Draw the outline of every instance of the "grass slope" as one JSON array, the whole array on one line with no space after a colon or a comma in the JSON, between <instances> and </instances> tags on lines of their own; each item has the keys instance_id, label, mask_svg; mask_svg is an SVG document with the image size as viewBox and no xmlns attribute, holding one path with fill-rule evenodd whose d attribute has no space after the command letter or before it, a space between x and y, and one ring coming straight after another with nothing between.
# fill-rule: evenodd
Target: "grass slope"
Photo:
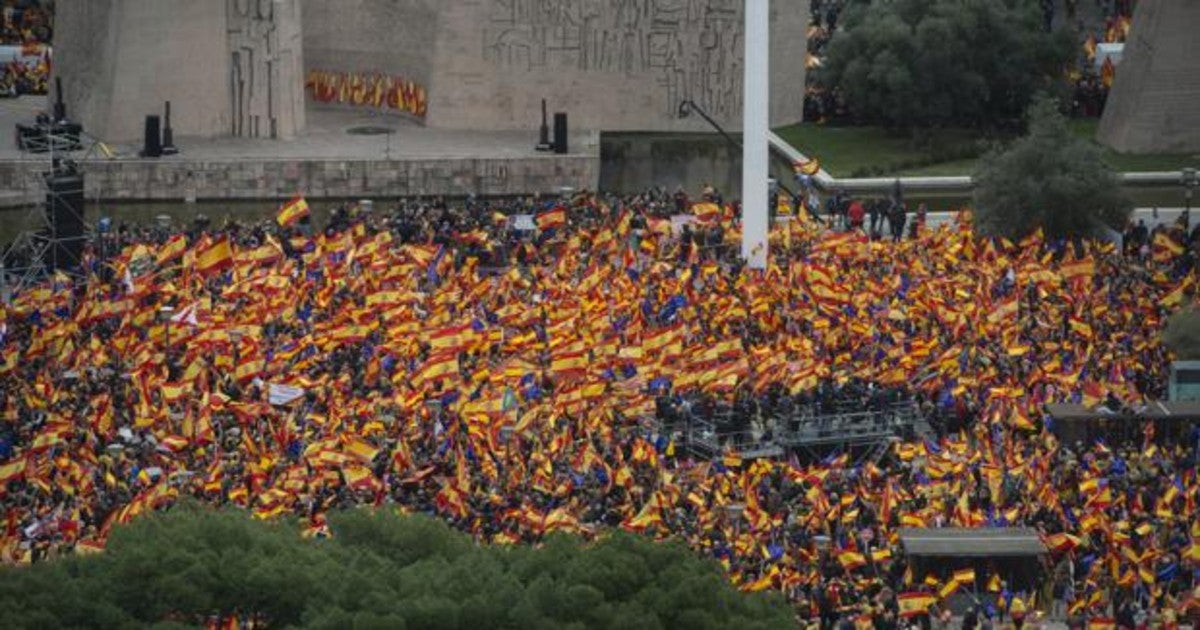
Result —
<instances>
[{"instance_id":1,"label":"grass slope","mask_svg":"<svg viewBox=\"0 0 1200 630\"><path fill-rule=\"evenodd\" d=\"M806 155L816 156L827 171L837 177L864 177L902 175L915 176L970 175L974 169L979 156L990 144L974 130L948 129L928 131L920 141L907 136L890 133L879 127L847 127L802 123L775 130L778 134ZM1124 154L1104 147L1104 161L1116 171L1171 171L1186 167L1200 167L1200 154ZM1070 121L1071 131L1081 137L1094 139L1098 122L1095 118Z\"/></svg>"}]
</instances>

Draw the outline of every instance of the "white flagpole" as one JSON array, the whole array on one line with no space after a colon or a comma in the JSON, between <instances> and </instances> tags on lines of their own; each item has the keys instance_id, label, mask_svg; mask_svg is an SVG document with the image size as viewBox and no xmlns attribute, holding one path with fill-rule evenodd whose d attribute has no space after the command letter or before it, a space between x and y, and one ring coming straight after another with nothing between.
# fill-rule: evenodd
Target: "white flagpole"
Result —
<instances>
[{"instance_id":1,"label":"white flagpole","mask_svg":"<svg viewBox=\"0 0 1200 630\"><path fill-rule=\"evenodd\" d=\"M742 209L743 222L742 255L750 268L766 269L768 257L768 176L769 74L769 0L745 0L745 43L744 66Z\"/></svg>"}]
</instances>

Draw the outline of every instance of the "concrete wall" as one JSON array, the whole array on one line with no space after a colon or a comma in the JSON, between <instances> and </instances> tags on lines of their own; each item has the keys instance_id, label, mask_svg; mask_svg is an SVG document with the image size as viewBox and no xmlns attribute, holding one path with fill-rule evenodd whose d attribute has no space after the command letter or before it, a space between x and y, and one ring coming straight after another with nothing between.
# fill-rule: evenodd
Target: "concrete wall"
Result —
<instances>
[{"instance_id":1,"label":"concrete wall","mask_svg":"<svg viewBox=\"0 0 1200 630\"><path fill-rule=\"evenodd\" d=\"M252 137L290 137L304 127L304 118L299 0L75 0L57 4L54 73L63 78L69 116L83 123L87 132L109 142L136 142L143 137L145 115L162 113L164 101L172 101L172 125L176 135L209 137L234 134Z\"/></svg>"},{"instance_id":2,"label":"concrete wall","mask_svg":"<svg viewBox=\"0 0 1200 630\"><path fill-rule=\"evenodd\" d=\"M428 124L441 127L534 128L540 123L540 99L548 99L550 111L567 111L573 127L609 130L708 130L694 117L680 121L675 114L680 100L693 99L723 125L740 129L742 86L742 0L566 0L550 3L534 0L458 0L444 4L440 12L438 45L430 93ZM771 123L777 125L798 122L802 116L806 27L808 22L808 0L772 0L772 78Z\"/></svg>"},{"instance_id":3,"label":"concrete wall","mask_svg":"<svg viewBox=\"0 0 1200 630\"><path fill-rule=\"evenodd\" d=\"M662 134L606 133L601 137L601 163L600 190L623 194L634 194L659 185L672 191L681 186L688 191L698 191L706 182L732 198L740 193L741 181L741 154L720 137L709 134Z\"/></svg>"},{"instance_id":4,"label":"concrete wall","mask_svg":"<svg viewBox=\"0 0 1200 630\"><path fill-rule=\"evenodd\" d=\"M227 74L225 0L79 0L57 4L54 73L63 78L69 116L83 123L86 131L110 142L135 141L143 135L145 114L162 114L164 100L172 101L175 134L214 136L228 130L230 117L225 78Z\"/></svg>"},{"instance_id":5,"label":"concrete wall","mask_svg":"<svg viewBox=\"0 0 1200 630\"><path fill-rule=\"evenodd\" d=\"M561 186L596 189L599 176L599 157L574 155L544 155L525 158L376 160L307 160L285 159L251 160L197 160L193 159L93 161L85 165L86 195L90 201L98 196L108 200L259 199L287 199L300 189L312 198L391 197L425 195L520 195L554 193ZM44 160L0 161L0 189L20 189L50 165Z\"/></svg>"},{"instance_id":6,"label":"concrete wall","mask_svg":"<svg viewBox=\"0 0 1200 630\"><path fill-rule=\"evenodd\" d=\"M66 79L70 114L103 139L115 142L139 140L145 115L161 111L163 100L173 101L175 134L182 136L290 137L304 127L302 70L404 77L428 93L427 125L467 129L536 129L540 121L540 100L546 98L552 111L567 111L572 129L609 130L708 131L698 116L681 120L675 115L681 100L692 99L729 129L740 128L742 85L742 0L403 0L74 0L57 6L55 71ZM803 105L805 42L809 0L762 0L772 3L771 124L778 125L800 121Z\"/></svg>"},{"instance_id":7,"label":"concrete wall","mask_svg":"<svg viewBox=\"0 0 1200 630\"><path fill-rule=\"evenodd\" d=\"M636 194L654 187L662 187L672 191L681 186L693 196L706 184L711 184L728 199L741 198L741 152L716 133L635 133L617 132L601 134L599 190L623 194ZM772 154L769 173L793 189L793 173L786 161Z\"/></svg>"},{"instance_id":8,"label":"concrete wall","mask_svg":"<svg viewBox=\"0 0 1200 630\"><path fill-rule=\"evenodd\" d=\"M1137 3L1129 39L1125 46L1123 58L1115 73L1114 82L1098 131L1100 141L1122 152L1177 152L1200 151L1200 0L1141 0Z\"/></svg>"}]
</instances>

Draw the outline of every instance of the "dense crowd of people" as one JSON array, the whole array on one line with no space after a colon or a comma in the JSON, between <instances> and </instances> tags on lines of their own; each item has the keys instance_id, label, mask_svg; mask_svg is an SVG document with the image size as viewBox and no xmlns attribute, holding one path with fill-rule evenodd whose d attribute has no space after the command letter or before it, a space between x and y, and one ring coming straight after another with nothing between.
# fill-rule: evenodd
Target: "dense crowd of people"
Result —
<instances>
[{"instance_id":1,"label":"dense crowd of people","mask_svg":"<svg viewBox=\"0 0 1200 630\"><path fill-rule=\"evenodd\" d=\"M45 2L37 0L4 0L0 5L0 45L50 44L53 36L53 2Z\"/></svg>"},{"instance_id":2,"label":"dense crowd of people","mask_svg":"<svg viewBox=\"0 0 1200 630\"><path fill-rule=\"evenodd\" d=\"M916 228L911 238L873 240L798 217L772 229L769 268L751 271L739 260L737 207L655 193L618 199L583 193L568 200L405 204L388 212L340 210L320 229L301 201L288 203L276 222L112 230L87 253L82 282L62 274L16 295L0 311L0 504L4 510L0 554L6 563L23 564L102 549L111 527L190 495L213 505L241 505L260 518L300 517L310 536L329 536L323 513L356 504L433 515L487 543L535 543L554 530L596 537L616 527L679 540L721 563L741 589L785 593L802 624L894 628L941 619L941 602L957 590L977 594L972 624L1055 608L1072 619L1152 617L1167 627L1182 614L1195 615L1200 552L1196 439L1062 445L1046 427L1045 403L1117 400L1132 406L1160 397L1168 358L1158 339L1168 312L1191 302L1195 274L1189 235L1180 227L1148 231L1144 253L1094 241L1061 242L1033 234L1018 243L979 237L965 212L953 225ZM921 397L928 413L945 417L942 438L898 443L885 460L858 465L845 453L817 461L745 459L732 449L709 461L690 456L678 433L657 421L694 404L768 406L787 396L813 403L869 396L876 388ZM1052 554L1043 580L1019 587L986 562L964 577L965 564L917 576L897 539L900 526L1036 527Z\"/></svg>"},{"instance_id":3,"label":"dense crowd of people","mask_svg":"<svg viewBox=\"0 0 1200 630\"><path fill-rule=\"evenodd\" d=\"M20 47L20 54L0 65L0 96L15 96L23 94L45 94L50 73L51 61L49 50L53 34L53 2L34 0L5 0L0 6L0 46Z\"/></svg>"}]
</instances>

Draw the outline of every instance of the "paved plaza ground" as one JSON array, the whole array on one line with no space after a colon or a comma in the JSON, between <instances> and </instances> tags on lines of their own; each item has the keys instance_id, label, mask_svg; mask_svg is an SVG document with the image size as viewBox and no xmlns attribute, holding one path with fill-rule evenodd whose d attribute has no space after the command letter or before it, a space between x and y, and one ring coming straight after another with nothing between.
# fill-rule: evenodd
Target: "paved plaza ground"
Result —
<instances>
[{"instance_id":1,"label":"paved plaza ground","mask_svg":"<svg viewBox=\"0 0 1200 630\"><path fill-rule=\"evenodd\" d=\"M344 110L309 110L305 134L293 140L248 139L227 137L207 139L201 138L177 137L175 143L182 153L162 159L252 159L261 158L378 159L419 157L432 159L521 158L543 155L533 149L538 141L537 122L532 120L528 131L487 131L432 129L398 116L370 115ZM16 147L14 127L19 122L31 123L38 112L45 109L45 97L25 96L20 98L0 100L0 160L28 159L39 157L21 151ZM571 138L570 148L574 154L593 154L599 151L598 134L579 134ZM136 157L141 147L138 143L108 143L119 158ZM358 127L377 127L392 130L390 134L366 135L353 134L348 131Z\"/></svg>"}]
</instances>

